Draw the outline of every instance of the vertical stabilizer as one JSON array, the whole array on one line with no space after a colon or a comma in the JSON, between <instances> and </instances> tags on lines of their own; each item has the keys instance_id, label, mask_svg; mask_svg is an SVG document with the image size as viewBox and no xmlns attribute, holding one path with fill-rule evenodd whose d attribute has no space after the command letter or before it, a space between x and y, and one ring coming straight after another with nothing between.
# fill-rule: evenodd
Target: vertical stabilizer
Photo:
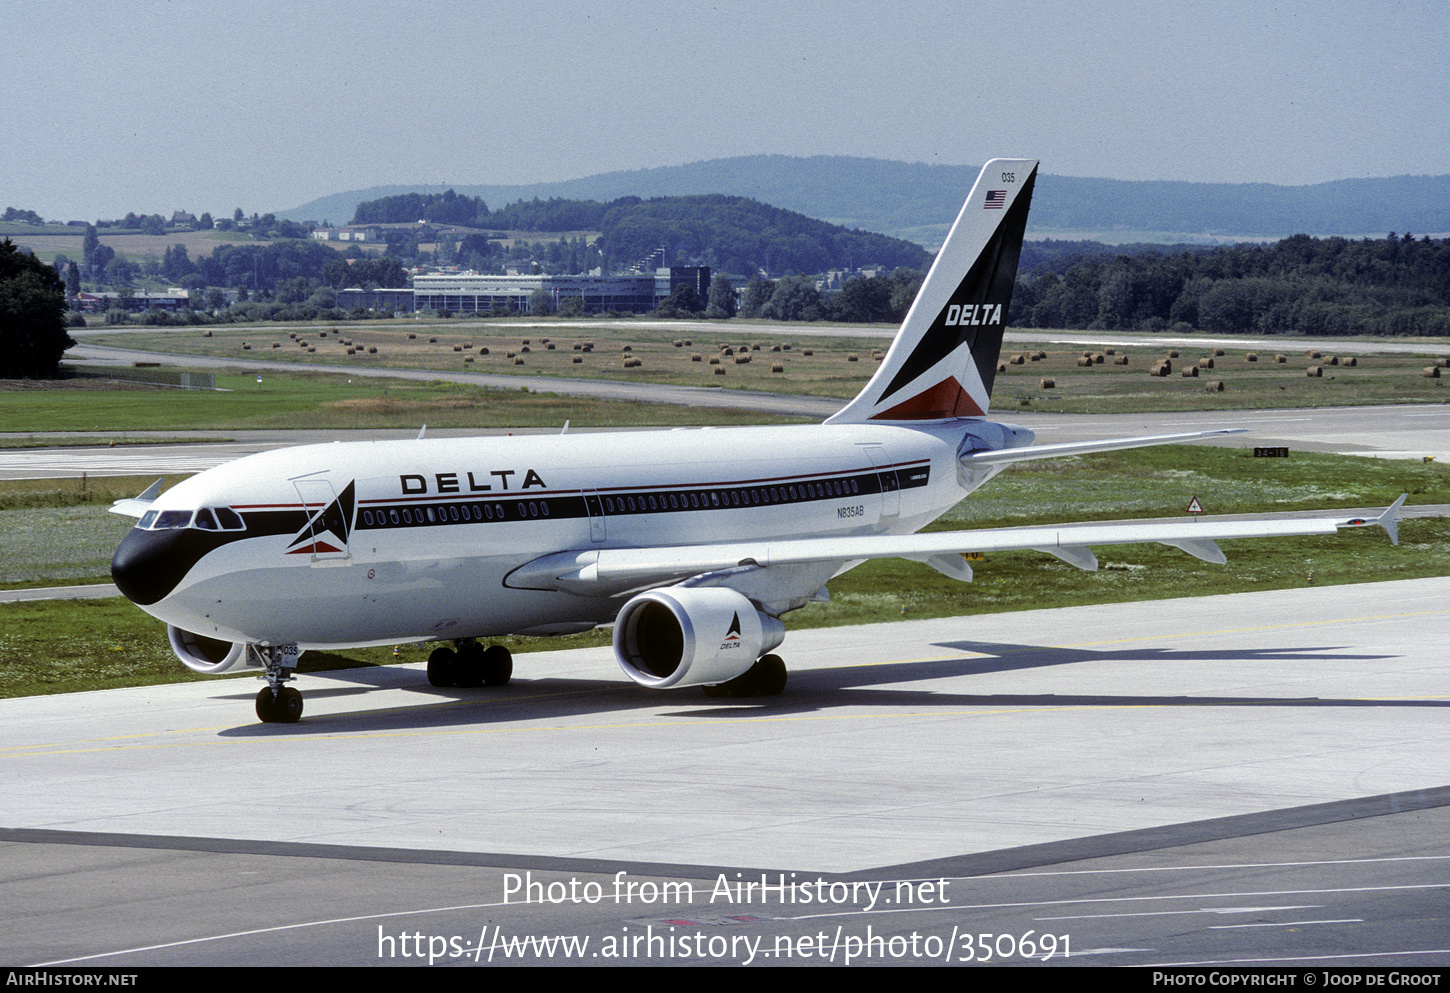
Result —
<instances>
[{"instance_id":1,"label":"vertical stabilizer","mask_svg":"<svg viewBox=\"0 0 1450 993\"><path fill-rule=\"evenodd\" d=\"M826 422L905 421L981 416L987 411L1015 279L1038 164L1036 160L995 159L985 164L885 358L869 383L853 401Z\"/></svg>"}]
</instances>

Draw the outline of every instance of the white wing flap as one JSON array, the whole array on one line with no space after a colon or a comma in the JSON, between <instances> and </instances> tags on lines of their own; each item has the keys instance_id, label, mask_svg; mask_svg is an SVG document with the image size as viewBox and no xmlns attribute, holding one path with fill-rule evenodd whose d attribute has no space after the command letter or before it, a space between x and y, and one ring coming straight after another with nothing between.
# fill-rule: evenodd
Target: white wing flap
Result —
<instances>
[{"instance_id":1,"label":"white wing flap","mask_svg":"<svg viewBox=\"0 0 1450 993\"><path fill-rule=\"evenodd\" d=\"M1002 464L1039 459L1095 453L1194 441L1213 436L1246 433L1246 428L1226 428L1173 434L1075 442L1058 443L991 450L972 451L961 454L961 461L965 464Z\"/></svg>"},{"instance_id":2,"label":"white wing flap","mask_svg":"<svg viewBox=\"0 0 1450 993\"><path fill-rule=\"evenodd\" d=\"M1402 499L1375 519L1310 518L1229 520L1210 518L1124 524L1077 524L916 534L749 541L735 544L609 549L559 553L530 562L508 577L510 587L566 590L587 595L603 595L648 586L675 582L700 574L749 564L765 568L816 562L837 562L896 557L925 561L953 554L1032 549L1046 552L1087 570L1097 565L1089 546L1161 542L1209 561L1222 561L1222 554L1214 542L1227 539L1264 538L1333 534L1342 527L1382 526L1392 535Z\"/></svg>"}]
</instances>

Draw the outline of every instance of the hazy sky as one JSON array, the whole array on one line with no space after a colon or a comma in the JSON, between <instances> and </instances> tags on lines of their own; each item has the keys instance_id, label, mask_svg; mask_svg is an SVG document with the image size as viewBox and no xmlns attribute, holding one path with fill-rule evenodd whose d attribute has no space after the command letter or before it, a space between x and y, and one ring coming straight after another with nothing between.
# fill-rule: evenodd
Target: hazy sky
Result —
<instances>
[{"instance_id":1,"label":"hazy sky","mask_svg":"<svg viewBox=\"0 0 1450 993\"><path fill-rule=\"evenodd\" d=\"M378 0L249 0L245 3L150 0L0 1L6 38L5 130L0 149L0 201L62 220L154 213L282 210L330 193L382 184L526 183L756 153L849 155L944 164L975 164L994 156L1039 157L1045 173L1116 178L1302 184L1352 177L1450 173L1450 2L1424 2L1130 2L781 0L446 2Z\"/></svg>"}]
</instances>

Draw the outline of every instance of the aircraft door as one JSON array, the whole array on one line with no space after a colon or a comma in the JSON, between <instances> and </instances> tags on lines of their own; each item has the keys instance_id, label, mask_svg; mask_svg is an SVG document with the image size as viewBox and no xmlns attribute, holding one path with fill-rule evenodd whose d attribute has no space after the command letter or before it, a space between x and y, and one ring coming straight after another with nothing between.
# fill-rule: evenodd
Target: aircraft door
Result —
<instances>
[{"instance_id":1,"label":"aircraft door","mask_svg":"<svg viewBox=\"0 0 1450 993\"><path fill-rule=\"evenodd\" d=\"M586 490L583 496L590 525L590 537L591 543L599 544L604 542L606 537L606 525L602 501L595 490Z\"/></svg>"},{"instance_id":2,"label":"aircraft door","mask_svg":"<svg viewBox=\"0 0 1450 993\"><path fill-rule=\"evenodd\" d=\"M308 553L314 565L332 564L337 565L348 564L351 560L349 543L353 508L353 483L349 483L340 498L327 480L318 478L301 478L292 480L308 515L307 524L295 537L288 554Z\"/></svg>"},{"instance_id":3,"label":"aircraft door","mask_svg":"<svg viewBox=\"0 0 1450 993\"><path fill-rule=\"evenodd\" d=\"M895 469L889 467L889 462L882 445L878 443L859 444L860 449L877 469L881 498L881 521L886 524L900 516L900 483Z\"/></svg>"}]
</instances>

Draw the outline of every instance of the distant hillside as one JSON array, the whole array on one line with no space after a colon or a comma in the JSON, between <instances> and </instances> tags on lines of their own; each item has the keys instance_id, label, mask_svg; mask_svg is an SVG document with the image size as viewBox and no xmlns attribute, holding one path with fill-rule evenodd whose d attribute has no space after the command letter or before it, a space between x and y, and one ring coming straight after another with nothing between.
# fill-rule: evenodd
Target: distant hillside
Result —
<instances>
[{"instance_id":1,"label":"distant hillside","mask_svg":"<svg viewBox=\"0 0 1450 993\"><path fill-rule=\"evenodd\" d=\"M1212 236L1276 239L1294 234L1362 236L1402 232L1450 233L1450 176L1411 176L1345 180L1303 187L1075 178L1045 174L1038 181L1029 223L1029 237L1048 237L1062 232L1109 231L1155 232L1168 242ZM452 186L460 196L481 197L492 210L521 199L556 197L607 202L626 196L652 197L715 194L746 197L834 224L905 238L935 249L978 173L978 166L939 166L847 157L771 155L719 159L680 166L604 174L567 181L517 186ZM360 202L417 192L443 193L440 187L398 185L335 194L276 214L285 220L331 219L335 224L352 216Z\"/></svg>"}]
</instances>

